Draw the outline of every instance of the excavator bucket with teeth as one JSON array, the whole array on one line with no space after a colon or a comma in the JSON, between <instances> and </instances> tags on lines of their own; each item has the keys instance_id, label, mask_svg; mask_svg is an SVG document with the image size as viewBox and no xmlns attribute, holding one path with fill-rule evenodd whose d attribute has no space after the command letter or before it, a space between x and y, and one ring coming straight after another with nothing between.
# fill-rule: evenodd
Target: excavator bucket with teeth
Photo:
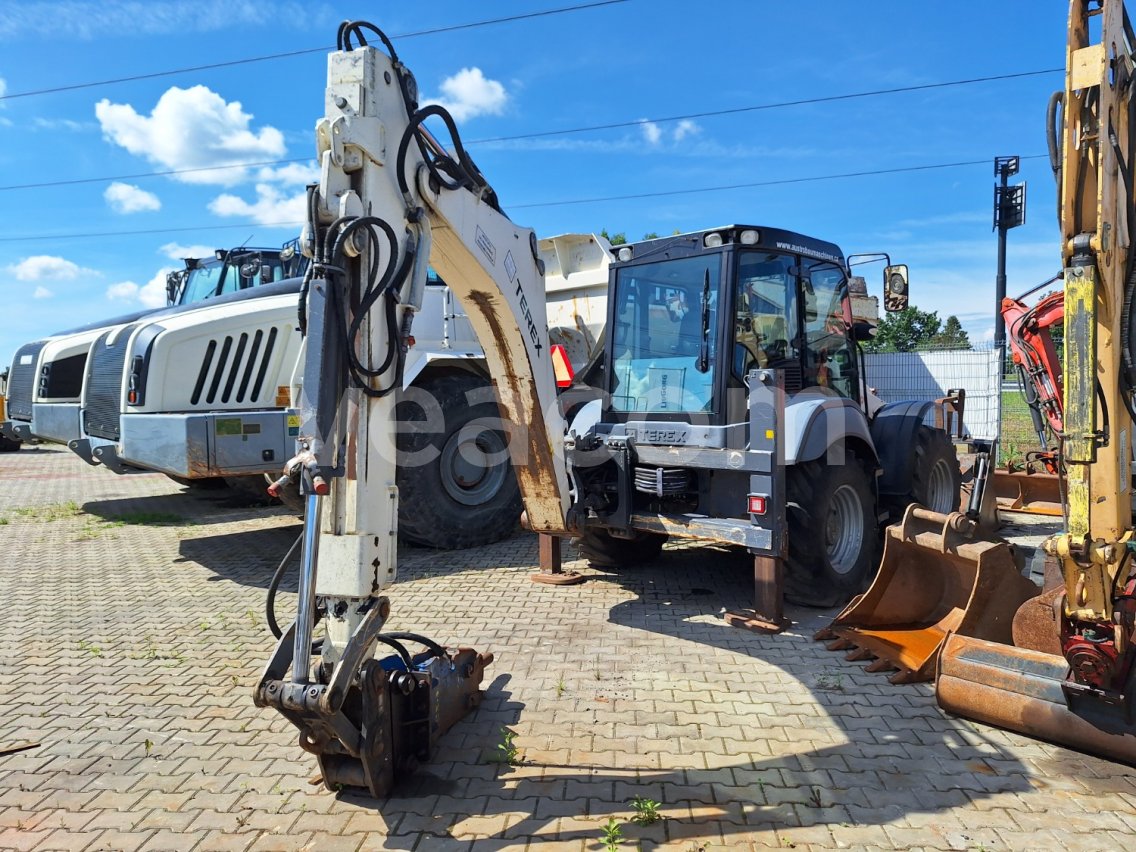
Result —
<instances>
[{"instance_id":1,"label":"excavator bucket with teeth","mask_svg":"<svg viewBox=\"0 0 1136 852\"><path fill-rule=\"evenodd\" d=\"M975 524L962 513L941 514L911 504L901 523L887 529L880 571L867 591L853 600L816 639L829 641L829 650L845 650L847 660L871 660L868 671L894 670L889 679L893 684L932 680L942 643L951 633L999 642L1011 642L1011 619L1021 603L1037 594L1039 588L1019 572L1009 543L975 537Z\"/></svg>"}]
</instances>

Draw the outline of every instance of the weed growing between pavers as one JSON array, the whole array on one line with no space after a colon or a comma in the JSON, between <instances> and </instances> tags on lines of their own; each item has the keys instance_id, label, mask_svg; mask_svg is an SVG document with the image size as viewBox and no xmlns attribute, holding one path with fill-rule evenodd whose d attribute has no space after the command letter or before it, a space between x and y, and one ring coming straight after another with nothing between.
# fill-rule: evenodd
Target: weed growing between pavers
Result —
<instances>
[{"instance_id":1,"label":"weed growing between pavers","mask_svg":"<svg viewBox=\"0 0 1136 852\"><path fill-rule=\"evenodd\" d=\"M641 796L636 796L631 800L631 804L636 813L631 820L642 826L648 826L662 819L662 815L658 811L660 803L649 798Z\"/></svg>"},{"instance_id":2,"label":"weed growing between pavers","mask_svg":"<svg viewBox=\"0 0 1136 852\"><path fill-rule=\"evenodd\" d=\"M512 766L519 764L519 751L515 744L517 733L506 727L501 727L501 741L496 747L496 751L486 757L486 762Z\"/></svg>"},{"instance_id":3,"label":"weed growing between pavers","mask_svg":"<svg viewBox=\"0 0 1136 852\"><path fill-rule=\"evenodd\" d=\"M101 537L113 530L129 526L194 526L197 522L172 513L137 511L109 517L101 517L87 513L75 500L59 504L16 508L12 512L19 519L39 523L57 522L77 518L84 518L83 526L77 531L74 541L87 541ZM9 525L12 519L0 516L0 525Z\"/></svg>"},{"instance_id":4,"label":"weed growing between pavers","mask_svg":"<svg viewBox=\"0 0 1136 852\"><path fill-rule=\"evenodd\" d=\"M612 815L602 829L601 839L605 846L605 850L611 852L619 847L623 843L622 830L617 819Z\"/></svg>"}]
</instances>

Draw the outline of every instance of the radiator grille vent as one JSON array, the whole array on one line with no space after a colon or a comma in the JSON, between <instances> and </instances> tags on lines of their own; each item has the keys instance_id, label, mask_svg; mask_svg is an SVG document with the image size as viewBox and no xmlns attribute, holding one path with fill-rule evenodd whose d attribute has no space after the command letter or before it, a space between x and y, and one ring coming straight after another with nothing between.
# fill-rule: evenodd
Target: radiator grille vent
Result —
<instances>
[{"instance_id":1,"label":"radiator grille vent","mask_svg":"<svg viewBox=\"0 0 1136 852\"><path fill-rule=\"evenodd\" d=\"M203 401L207 404L237 402L261 402L262 392L268 397L264 383L279 333L275 326L266 332L260 328L251 334L244 332L238 335L209 340L199 369L190 400L193 406ZM274 396L275 390L274 384L268 391Z\"/></svg>"},{"instance_id":2,"label":"radiator grille vent","mask_svg":"<svg viewBox=\"0 0 1136 852\"><path fill-rule=\"evenodd\" d=\"M37 365L39 353L46 344L46 341L37 341L21 347L17 352L10 368L8 383L7 411L10 418L22 420L31 420L33 399L37 378Z\"/></svg>"},{"instance_id":3,"label":"radiator grille vent","mask_svg":"<svg viewBox=\"0 0 1136 852\"><path fill-rule=\"evenodd\" d=\"M135 326L128 326L115 336L114 343L109 342L113 331L104 333L92 345L87 363L86 387L83 401L82 416L84 432L88 435L116 441L120 436L120 415L123 372L128 343Z\"/></svg>"},{"instance_id":4,"label":"radiator grille vent","mask_svg":"<svg viewBox=\"0 0 1136 852\"><path fill-rule=\"evenodd\" d=\"M672 469L657 467L636 466L634 474L634 482L636 490L661 497L678 495L688 493L693 490L693 479L690 471L683 469Z\"/></svg>"}]
</instances>

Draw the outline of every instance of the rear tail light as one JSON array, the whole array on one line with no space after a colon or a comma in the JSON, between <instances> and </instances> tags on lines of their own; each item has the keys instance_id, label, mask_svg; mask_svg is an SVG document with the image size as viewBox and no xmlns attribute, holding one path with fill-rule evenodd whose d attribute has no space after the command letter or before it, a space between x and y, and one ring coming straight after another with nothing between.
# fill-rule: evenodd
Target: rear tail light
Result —
<instances>
[{"instance_id":1,"label":"rear tail light","mask_svg":"<svg viewBox=\"0 0 1136 852\"><path fill-rule=\"evenodd\" d=\"M763 495L748 495L748 513L752 515L765 515L767 510L767 497Z\"/></svg>"},{"instance_id":2,"label":"rear tail light","mask_svg":"<svg viewBox=\"0 0 1136 852\"><path fill-rule=\"evenodd\" d=\"M141 405L144 400L143 375L144 360L142 356L135 356L132 361L130 372L128 379L128 387L127 400L129 405Z\"/></svg>"}]
</instances>

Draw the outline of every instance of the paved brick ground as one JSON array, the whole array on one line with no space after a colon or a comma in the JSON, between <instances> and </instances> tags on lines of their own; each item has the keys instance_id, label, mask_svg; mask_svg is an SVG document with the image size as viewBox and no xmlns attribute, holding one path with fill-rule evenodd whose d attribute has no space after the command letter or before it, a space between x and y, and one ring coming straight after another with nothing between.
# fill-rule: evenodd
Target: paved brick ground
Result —
<instances>
[{"instance_id":1,"label":"paved brick ground","mask_svg":"<svg viewBox=\"0 0 1136 852\"><path fill-rule=\"evenodd\" d=\"M1131 849L1136 831L1136 771L943 715L927 686L893 687L808 640L828 614L791 609L795 627L779 637L762 637L724 627L716 613L748 599L748 563L722 551L668 547L656 565L619 574L597 573L582 587L555 588L530 584L536 541L523 534L493 547L453 554L404 549L401 581L393 593L395 625L495 652L485 705L448 735L436 760L397 796L382 802L330 794L309 782L317 770L282 719L252 706L251 687L271 648L262 613L264 590L273 567L299 530L283 511L226 507L224 492L186 492L158 475L116 477L53 449L0 455L0 573L5 611L0 630L2 744L37 741L36 749L0 757L0 849L129 850L596 849L607 818L619 819L629 846L686 850L733 848ZM524 764L508 769L486 762L505 724L516 732ZM637 794L658 800L666 820L647 829L632 825L628 800Z\"/></svg>"}]
</instances>

